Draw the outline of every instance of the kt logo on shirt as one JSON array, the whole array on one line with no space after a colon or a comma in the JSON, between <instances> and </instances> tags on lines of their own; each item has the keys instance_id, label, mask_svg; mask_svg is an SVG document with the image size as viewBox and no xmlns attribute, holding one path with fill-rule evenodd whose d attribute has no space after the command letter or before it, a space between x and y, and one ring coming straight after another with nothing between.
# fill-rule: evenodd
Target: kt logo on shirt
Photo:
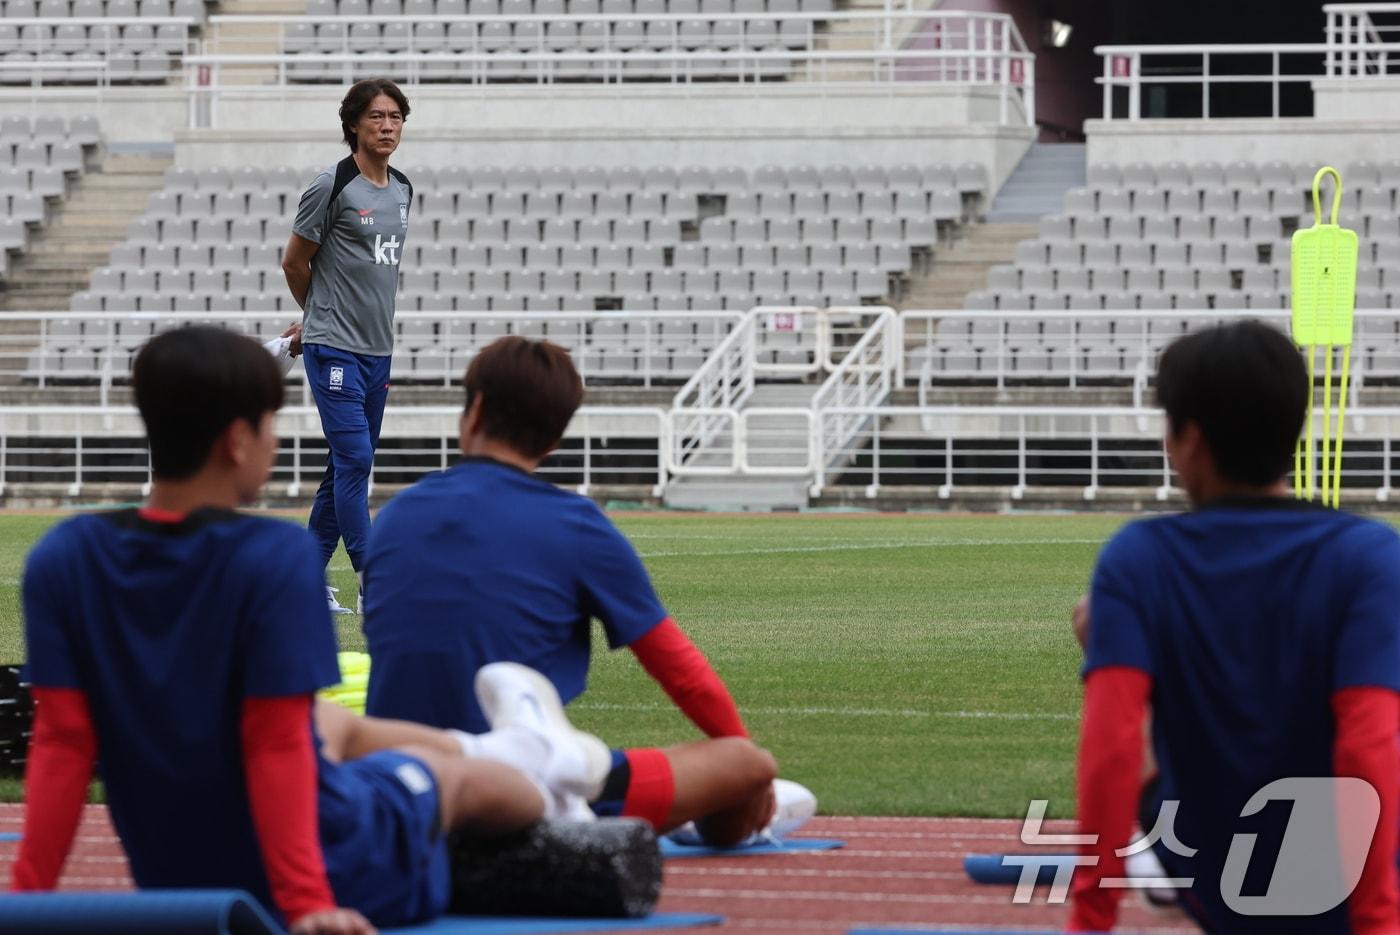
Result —
<instances>
[{"instance_id":1,"label":"kt logo on shirt","mask_svg":"<svg viewBox=\"0 0 1400 935\"><path fill-rule=\"evenodd\" d=\"M381 234L376 234L374 246L374 257L376 265L399 265L399 257L397 252L401 244L396 234L385 240Z\"/></svg>"}]
</instances>

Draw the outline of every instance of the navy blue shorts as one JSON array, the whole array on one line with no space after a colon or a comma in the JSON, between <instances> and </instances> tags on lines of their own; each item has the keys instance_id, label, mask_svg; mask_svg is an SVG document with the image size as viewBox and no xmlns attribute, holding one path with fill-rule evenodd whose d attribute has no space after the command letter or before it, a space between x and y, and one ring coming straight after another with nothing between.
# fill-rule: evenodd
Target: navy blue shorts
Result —
<instances>
[{"instance_id":1,"label":"navy blue shorts","mask_svg":"<svg viewBox=\"0 0 1400 935\"><path fill-rule=\"evenodd\" d=\"M410 925L439 917L446 911L450 896L450 865L440 817L440 800L433 774L420 759L394 751L381 751L348 763L322 768L319 789L320 835L330 882L339 905L358 910L378 927Z\"/></svg>"},{"instance_id":2,"label":"navy blue shorts","mask_svg":"<svg viewBox=\"0 0 1400 935\"><path fill-rule=\"evenodd\" d=\"M618 817L622 815L624 805L625 791L621 792L621 797L605 788L603 798L589 804L592 811L599 817ZM622 767L626 767L628 762L624 750L620 749L611 750L612 761L611 772L614 773Z\"/></svg>"}]
</instances>

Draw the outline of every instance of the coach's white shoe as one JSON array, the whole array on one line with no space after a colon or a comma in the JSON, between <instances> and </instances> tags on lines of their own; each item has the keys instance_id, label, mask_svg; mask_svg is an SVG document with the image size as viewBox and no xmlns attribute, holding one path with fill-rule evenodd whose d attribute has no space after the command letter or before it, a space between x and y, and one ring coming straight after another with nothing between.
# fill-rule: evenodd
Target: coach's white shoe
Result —
<instances>
[{"instance_id":1,"label":"coach's white shoe","mask_svg":"<svg viewBox=\"0 0 1400 935\"><path fill-rule=\"evenodd\" d=\"M529 730L542 738L548 747L547 757L538 770L538 778L554 793L590 801L598 799L611 767L611 755L607 746L595 736L576 729L569 723L555 687L539 672L517 663L499 662L486 665L475 676L475 691L485 717L494 730L515 726Z\"/></svg>"},{"instance_id":2,"label":"coach's white shoe","mask_svg":"<svg viewBox=\"0 0 1400 935\"><path fill-rule=\"evenodd\" d=\"M733 846L742 847L762 842L780 842L798 830L816 813L816 800L814 794L807 788L793 781L778 778L773 781L776 804L773 818L766 827ZM693 822L688 822L669 833L669 837L677 843L690 846L702 846L706 844Z\"/></svg>"},{"instance_id":3,"label":"coach's white shoe","mask_svg":"<svg viewBox=\"0 0 1400 935\"><path fill-rule=\"evenodd\" d=\"M332 615L340 615L353 613L351 609L340 605L336 597L338 589L327 584L326 589L329 610Z\"/></svg>"}]
</instances>

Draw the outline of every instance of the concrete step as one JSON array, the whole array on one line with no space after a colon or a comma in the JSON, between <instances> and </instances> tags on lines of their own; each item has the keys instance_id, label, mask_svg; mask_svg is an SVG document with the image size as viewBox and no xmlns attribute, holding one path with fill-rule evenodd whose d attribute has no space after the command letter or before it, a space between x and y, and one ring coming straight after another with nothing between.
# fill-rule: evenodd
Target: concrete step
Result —
<instances>
[{"instance_id":1,"label":"concrete step","mask_svg":"<svg viewBox=\"0 0 1400 935\"><path fill-rule=\"evenodd\" d=\"M173 156L145 155L109 155L104 159L101 174L108 177L127 175L141 175L162 174L173 162Z\"/></svg>"},{"instance_id":2,"label":"concrete step","mask_svg":"<svg viewBox=\"0 0 1400 935\"><path fill-rule=\"evenodd\" d=\"M723 511L751 511L796 510L806 506L808 502L807 490L808 482L805 478L748 476L744 477L678 477L667 486L664 499L667 506L676 509Z\"/></svg>"}]
</instances>

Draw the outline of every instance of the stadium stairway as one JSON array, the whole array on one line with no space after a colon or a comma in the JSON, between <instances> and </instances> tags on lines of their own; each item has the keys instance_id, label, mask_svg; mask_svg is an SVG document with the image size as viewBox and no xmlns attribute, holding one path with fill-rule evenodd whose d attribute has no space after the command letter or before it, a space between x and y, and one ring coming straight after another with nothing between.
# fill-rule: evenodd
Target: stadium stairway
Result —
<instances>
[{"instance_id":1,"label":"stadium stairway","mask_svg":"<svg viewBox=\"0 0 1400 935\"><path fill-rule=\"evenodd\" d=\"M995 198L987 214L987 221L1032 223L1047 215L1060 213L1063 209L1065 195L1070 189L1085 186L1087 177L1087 144L1050 144L1038 143L1032 145Z\"/></svg>"},{"instance_id":2,"label":"stadium stairway","mask_svg":"<svg viewBox=\"0 0 1400 935\"><path fill-rule=\"evenodd\" d=\"M266 55L281 52L281 25L274 23L239 23L221 22L205 25L204 30L207 50L219 54ZM303 15L307 12L305 0L222 0L217 11L220 15ZM277 67L270 65L225 65L222 80L229 82L237 81L251 84L276 83Z\"/></svg>"},{"instance_id":3,"label":"stadium stairway","mask_svg":"<svg viewBox=\"0 0 1400 935\"><path fill-rule=\"evenodd\" d=\"M672 478L665 489L664 502L668 508L719 511L752 511L797 510L808 505L809 476L758 475L684 476ZM754 467L800 465L806 462L806 421L800 418L775 416L753 426L748 438L749 450L748 460ZM809 409L819 385L771 383L756 386L744 409L771 408ZM702 454L701 458L726 459L733 440L721 438L712 445L713 453Z\"/></svg>"},{"instance_id":4,"label":"stadium stairway","mask_svg":"<svg viewBox=\"0 0 1400 935\"><path fill-rule=\"evenodd\" d=\"M87 288L93 268L106 264L112 248L126 238L129 222L144 212L150 194L162 186L162 174L172 161L171 156L107 155L100 170L86 174L75 186L48 224L12 268L0 306L3 311L67 311L72 294Z\"/></svg>"},{"instance_id":5,"label":"stadium stairway","mask_svg":"<svg viewBox=\"0 0 1400 935\"><path fill-rule=\"evenodd\" d=\"M926 276L912 277L899 304L905 309L961 309L967 292L985 288L988 269L995 265L1014 262L1017 242L1036 235L1038 229L1034 223L984 223L968 225L965 236L938 248L937 258Z\"/></svg>"}]
</instances>

